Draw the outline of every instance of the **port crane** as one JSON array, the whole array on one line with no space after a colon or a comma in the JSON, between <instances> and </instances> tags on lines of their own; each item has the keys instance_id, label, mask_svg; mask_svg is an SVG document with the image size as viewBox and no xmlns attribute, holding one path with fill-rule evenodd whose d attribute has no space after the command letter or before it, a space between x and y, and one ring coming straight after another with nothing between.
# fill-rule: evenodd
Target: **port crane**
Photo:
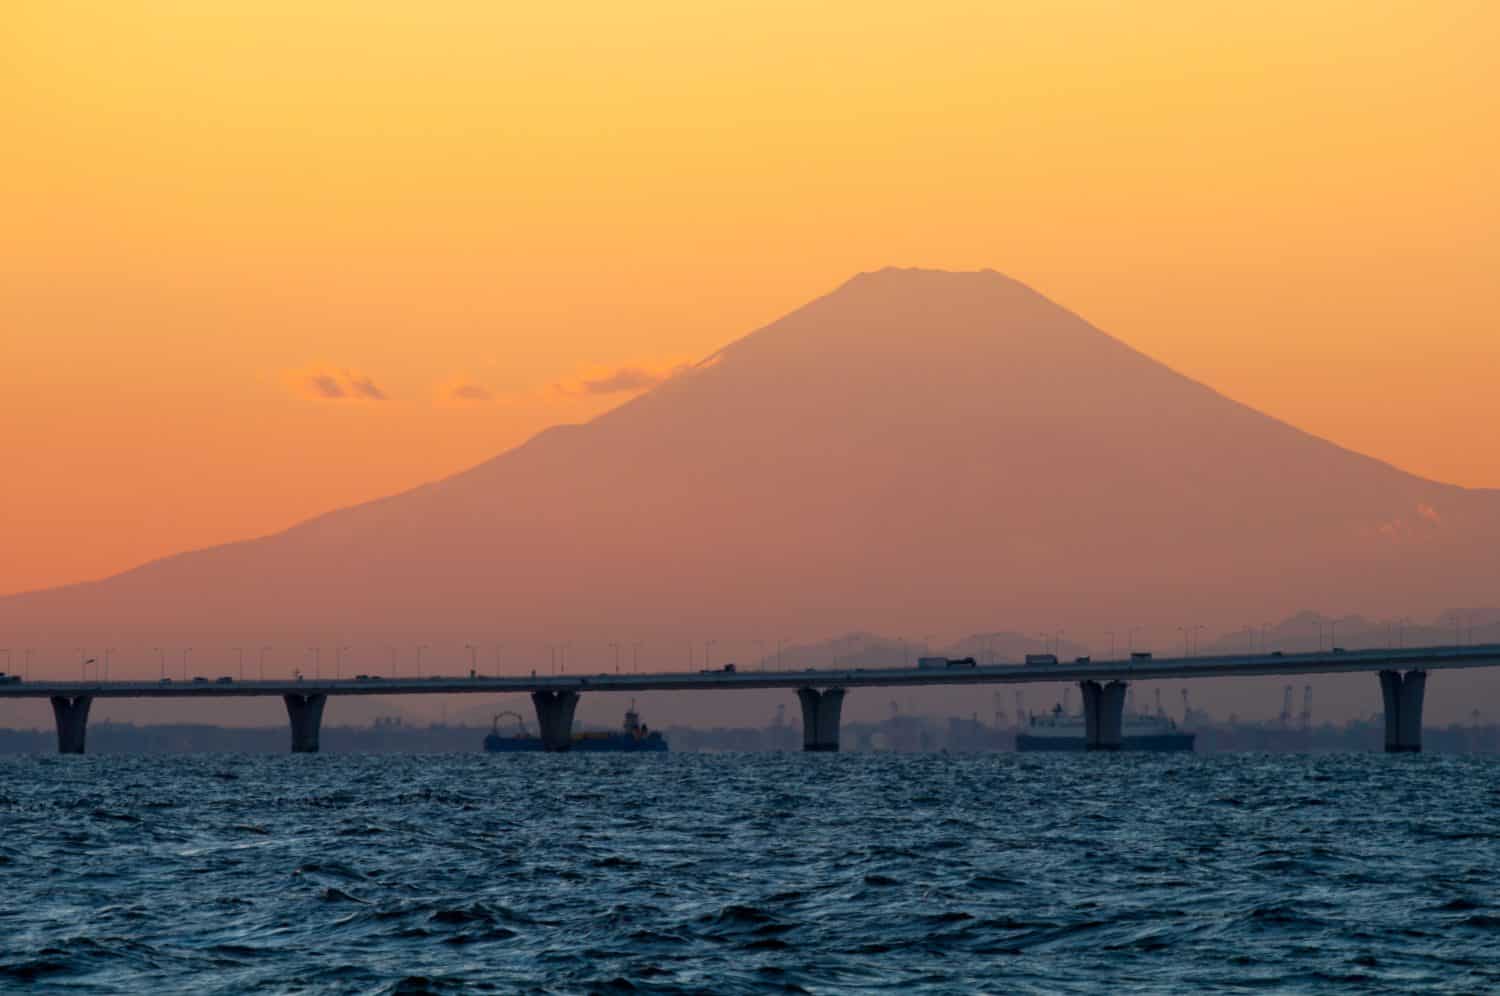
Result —
<instances>
[{"instance_id":1,"label":"port crane","mask_svg":"<svg viewBox=\"0 0 1500 996\"><path fill-rule=\"evenodd\" d=\"M521 737L528 737L529 735L524 718L517 712L507 710L494 715L492 722L492 732L498 734L500 720L507 717L512 717L515 721Z\"/></svg>"}]
</instances>

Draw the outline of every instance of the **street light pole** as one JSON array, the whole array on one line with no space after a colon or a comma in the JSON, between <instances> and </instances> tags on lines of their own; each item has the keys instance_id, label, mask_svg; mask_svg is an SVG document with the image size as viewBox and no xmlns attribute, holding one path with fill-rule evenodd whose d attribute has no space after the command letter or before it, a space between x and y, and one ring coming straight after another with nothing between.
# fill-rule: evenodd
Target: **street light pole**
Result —
<instances>
[{"instance_id":1,"label":"street light pole","mask_svg":"<svg viewBox=\"0 0 1500 996\"><path fill-rule=\"evenodd\" d=\"M182 651L183 671L183 680L188 681L188 658L192 648L188 647Z\"/></svg>"},{"instance_id":2,"label":"street light pole","mask_svg":"<svg viewBox=\"0 0 1500 996\"><path fill-rule=\"evenodd\" d=\"M617 642L612 642L608 645L613 648L615 659L616 673L620 674L620 644Z\"/></svg>"},{"instance_id":3,"label":"street light pole","mask_svg":"<svg viewBox=\"0 0 1500 996\"><path fill-rule=\"evenodd\" d=\"M314 647L309 647L308 650L314 657L314 677L317 681L320 676L320 648Z\"/></svg>"},{"instance_id":4,"label":"street light pole","mask_svg":"<svg viewBox=\"0 0 1500 996\"><path fill-rule=\"evenodd\" d=\"M417 646L416 653L416 675L419 680L422 676L422 653L430 645L422 644Z\"/></svg>"},{"instance_id":5,"label":"street light pole","mask_svg":"<svg viewBox=\"0 0 1500 996\"><path fill-rule=\"evenodd\" d=\"M346 646L336 646L336 680L341 679L341 659L344 652L352 649L352 647Z\"/></svg>"},{"instance_id":6,"label":"street light pole","mask_svg":"<svg viewBox=\"0 0 1500 996\"><path fill-rule=\"evenodd\" d=\"M160 647L152 648L159 654L160 672L160 679L164 681L166 680L165 668L165 653L164 649Z\"/></svg>"},{"instance_id":7,"label":"street light pole","mask_svg":"<svg viewBox=\"0 0 1500 996\"><path fill-rule=\"evenodd\" d=\"M477 672L477 647L473 644L466 644L465 647L469 650L471 657L471 669L470 676L473 677Z\"/></svg>"},{"instance_id":8,"label":"street light pole","mask_svg":"<svg viewBox=\"0 0 1500 996\"><path fill-rule=\"evenodd\" d=\"M260 680L265 681L264 665L266 653L274 649L269 646L262 646L259 651L259 672Z\"/></svg>"},{"instance_id":9,"label":"street light pole","mask_svg":"<svg viewBox=\"0 0 1500 996\"><path fill-rule=\"evenodd\" d=\"M238 660L238 680L244 681L244 651L242 647L236 647L237 656Z\"/></svg>"}]
</instances>

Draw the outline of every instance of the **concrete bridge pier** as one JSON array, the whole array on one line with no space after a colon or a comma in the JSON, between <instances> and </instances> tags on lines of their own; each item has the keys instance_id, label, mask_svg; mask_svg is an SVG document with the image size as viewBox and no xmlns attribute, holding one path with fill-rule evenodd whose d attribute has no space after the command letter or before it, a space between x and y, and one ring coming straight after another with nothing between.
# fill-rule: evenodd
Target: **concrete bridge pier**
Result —
<instances>
[{"instance_id":1,"label":"concrete bridge pier","mask_svg":"<svg viewBox=\"0 0 1500 996\"><path fill-rule=\"evenodd\" d=\"M1427 673L1422 670L1412 670L1403 674L1394 670L1381 670L1379 674L1384 706L1386 752L1421 752L1422 713Z\"/></svg>"},{"instance_id":2,"label":"concrete bridge pier","mask_svg":"<svg viewBox=\"0 0 1500 996\"><path fill-rule=\"evenodd\" d=\"M1089 680L1079 681L1083 700L1087 750L1119 751L1122 747L1123 737L1123 711L1128 683L1120 681L1101 682Z\"/></svg>"},{"instance_id":3,"label":"concrete bridge pier","mask_svg":"<svg viewBox=\"0 0 1500 996\"><path fill-rule=\"evenodd\" d=\"M797 689L797 695L802 708L804 737L804 751L835 752L839 751L839 732L841 708L846 689L837 687L820 690L804 687Z\"/></svg>"},{"instance_id":4,"label":"concrete bridge pier","mask_svg":"<svg viewBox=\"0 0 1500 996\"><path fill-rule=\"evenodd\" d=\"M325 694L316 693L307 695L287 694L283 696L291 726L291 752L296 753L314 753L319 751L321 721L327 698Z\"/></svg>"},{"instance_id":5,"label":"concrete bridge pier","mask_svg":"<svg viewBox=\"0 0 1500 996\"><path fill-rule=\"evenodd\" d=\"M572 744L571 728L580 693L572 691L538 691L532 693L541 739L545 751L560 752L569 750Z\"/></svg>"},{"instance_id":6,"label":"concrete bridge pier","mask_svg":"<svg viewBox=\"0 0 1500 996\"><path fill-rule=\"evenodd\" d=\"M53 696L50 700L55 716L59 754L84 754L86 734L87 719L92 700L91 696Z\"/></svg>"}]
</instances>

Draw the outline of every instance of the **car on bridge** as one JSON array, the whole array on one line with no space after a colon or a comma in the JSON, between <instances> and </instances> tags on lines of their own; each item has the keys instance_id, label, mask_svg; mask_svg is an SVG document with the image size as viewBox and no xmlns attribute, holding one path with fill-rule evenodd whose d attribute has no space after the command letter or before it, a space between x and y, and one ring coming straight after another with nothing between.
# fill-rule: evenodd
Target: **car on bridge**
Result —
<instances>
[{"instance_id":1,"label":"car on bridge","mask_svg":"<svg viewBox=\"0 0 1500 996\"><path fill-rule=\"evenodd\" d=\"M0 672L0 684L11 684L20 683L22 679L19 675L8 674L4 672Z\"/></svg>"},{"instance_id":2,"label":"car on bridge","mask_svg":"<svg viewBox=\"0 0 1500 996\"><path fill-rule=\"evenodd\" d=\"M1050 653L1042 653L1038 654L1026 654L1024 658L1024 664L1027 666L1032 666L1055 665L1059 663L1057 655Z\"/></svg>"}]
</instances>

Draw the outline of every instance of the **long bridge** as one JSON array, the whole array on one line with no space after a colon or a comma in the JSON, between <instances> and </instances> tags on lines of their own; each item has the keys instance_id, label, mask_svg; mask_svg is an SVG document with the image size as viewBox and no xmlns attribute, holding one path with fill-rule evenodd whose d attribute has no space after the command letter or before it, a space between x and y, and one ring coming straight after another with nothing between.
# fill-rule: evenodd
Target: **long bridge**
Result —
<instances>
[{"instance_id":1,"label":"long bridge","mask_svg":"<svg viewBox=\"0 0 1500 996\"><path fill-rule=\"evenodd\" d=\"M1357 673L1377 673L1384 705L1386 751L1420 752L1422 708L1428 671L1500 666L1500 644L1422 648L1164 658L1137 655L1117 660L978 666L957 660L941 667L817 668L789 671L723 671L491 676L392 678L369 676L330 679L260 680L209 679L142 681L25 682L12 677L0 680L0 698L49 698L55 715L59 753L84 753L89 709L95 698L221 698L282 696L289 716L292 752L317 752L323 713L329 696L440 694L531 694L544 747L554 752L569 749L574 713L582 693L699 690L794 689L802 708L805 751L838 751L841 705L849 688L1078 682L1082 693L1088 749L1117 751L1121 745L1125 693L1130 681L1198 678Z\"/></svg>"}]
</instances>

